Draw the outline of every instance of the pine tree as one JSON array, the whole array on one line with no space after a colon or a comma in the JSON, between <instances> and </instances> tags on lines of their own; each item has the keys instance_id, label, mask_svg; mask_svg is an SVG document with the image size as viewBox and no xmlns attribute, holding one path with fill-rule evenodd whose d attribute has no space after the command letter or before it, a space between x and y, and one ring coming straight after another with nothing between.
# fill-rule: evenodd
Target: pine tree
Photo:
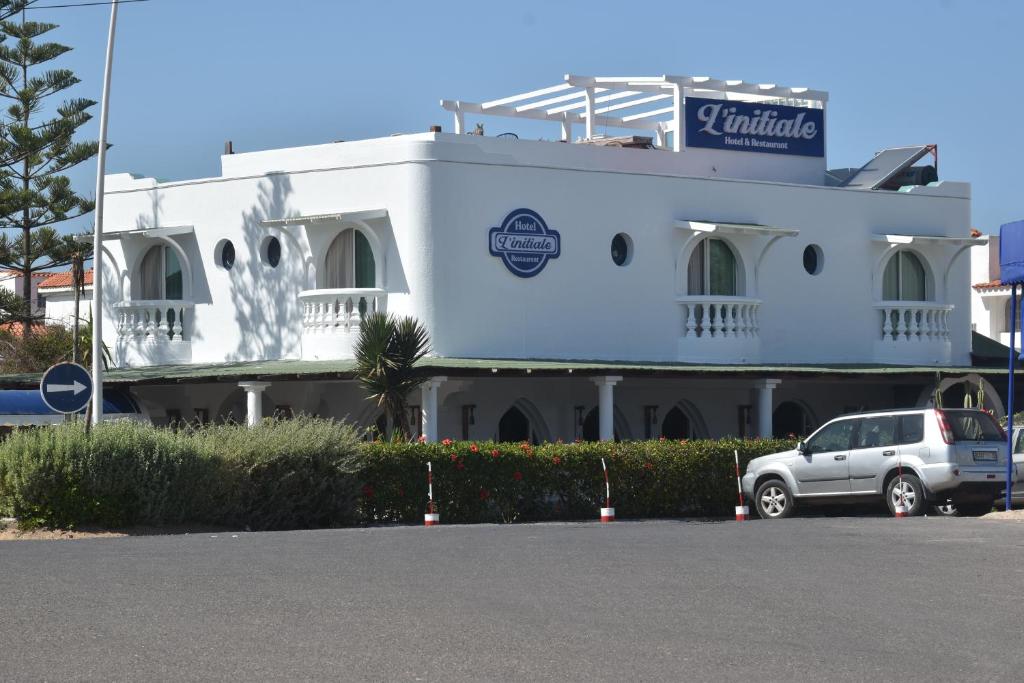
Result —
<instances>
[{"instance_id":1,"label":"pine tree","mask_svg":"<svg viewBox=\"0 0 1024 683\"><path fill-rule=\"evenodd\" d=\"M56 28L56 24L28 21L23 8L32 3L22 0L0 1L0 17L7 16L0 24L4 40L0 44L0 97L10 101L7 110L0 117L0 229L14 231L14 238L7 234L0 236L0 265L23 273L23 299L31 303L32 273L71 264L73 255L89 248L74 236L58 232L56 226L91 212L94 202L77 194L64 172L97 154L97 142L76 142L74 138L79 128L92 118L88 111L96 102L81 98L68 99L54 106L48 99L80 83L73 72L66 69L48 69L44 66L72 49L59 43L38 42L39 38ZM24 315L24 337L29 336L31 323L40 317L29 304ZM21 9L20 19L12 22L10 9Z\"/></svg>"}]
</instances>

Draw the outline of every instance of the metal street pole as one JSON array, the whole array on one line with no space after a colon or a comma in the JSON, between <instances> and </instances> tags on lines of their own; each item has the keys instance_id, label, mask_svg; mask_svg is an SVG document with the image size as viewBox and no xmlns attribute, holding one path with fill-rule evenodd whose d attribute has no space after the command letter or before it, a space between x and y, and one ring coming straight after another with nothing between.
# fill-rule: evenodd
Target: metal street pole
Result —
<instances>
[{"instance_id":1,"label":"metal street pole","mask_svg":"<svg viewBox=\"0 0 1024 683\"><path fill-rule=\"evenodd\" d=\"M100 424L103 414L103 319L102 296L103 273L102 268L103 255L102 246L104 195L104 181L107 141L107 130L110 86L117 13L119 2L115 0L112 3L107 45L101 107L96 192L94 240L94 265L92 315L93 320L92 339L92 425Z\"/></svg>"},{"instance_id":2,"label":"metal street pole","mask_svg":"<svg viewBox=\"0 0 1024 683\"><path fill-rule=\"evenodd\" d=\"M1012 507L1012 480L1014 441L1013 437L1014 421L1015 367L1016 353L1015 349L1016 343L1016 325L1018 318L1018 284L1014 282L1011 286L1011 307L1008 373L1007 410L1007 455L1005 501L1005 510L1010 511ZM1022 330L1022 338L1024 338L1024 330Z\"/></svg>"}]
</instances>

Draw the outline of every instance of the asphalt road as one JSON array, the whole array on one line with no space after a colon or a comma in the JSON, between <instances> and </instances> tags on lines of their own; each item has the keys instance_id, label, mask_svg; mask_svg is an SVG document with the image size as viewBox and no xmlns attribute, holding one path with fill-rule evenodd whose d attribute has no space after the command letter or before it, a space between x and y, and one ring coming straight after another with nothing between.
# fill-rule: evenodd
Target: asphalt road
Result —
<instances>
[{"instance_id":1,"label":"asphalt road","mask_svg":"<svg viewBox=\"0 0 1024 683\"><path fill-rule=\"evenodd\" d=\"M767 522L619 522L612 525L584 524L353 529L306 532L210 534L67 541L20 541L0 544L0 678L7 680L365 680L369 681L634 680L1021 680L1024 675L1021 587L1024 583L1024 524L963 519L816 518Z\"/></svg>"}]
</instances>

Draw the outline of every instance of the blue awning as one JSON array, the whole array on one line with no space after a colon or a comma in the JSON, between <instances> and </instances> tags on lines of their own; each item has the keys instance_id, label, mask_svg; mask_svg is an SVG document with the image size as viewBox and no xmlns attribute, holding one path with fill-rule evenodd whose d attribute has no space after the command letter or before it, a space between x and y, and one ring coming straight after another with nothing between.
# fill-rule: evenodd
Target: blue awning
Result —
<instances>
[{"instance_id":1,"label":"blue awning","mask_svg":"<svg viewBox=\"0 0 1024 683\"><path fill-rule=\"evenodd\" d=\"M48 407L43 400L38 390L0 390L0 417L9 415L28 416L48 416L61 415ZM137 414L141 412L133 398L125 390L114 388L104 389L104 414Z\"/></svg>"}]
</instances>

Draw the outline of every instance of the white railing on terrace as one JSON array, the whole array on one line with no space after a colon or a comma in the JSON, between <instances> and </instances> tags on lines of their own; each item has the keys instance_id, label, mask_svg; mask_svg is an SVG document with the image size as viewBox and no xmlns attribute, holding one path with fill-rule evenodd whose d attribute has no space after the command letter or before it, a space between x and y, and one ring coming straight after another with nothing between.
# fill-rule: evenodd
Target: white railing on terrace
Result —
<instances>
[{"instance_id":1,"label":"white railing on terrace","mask_svg":"<svg viewBox=\"0 0 1024 683\"><path fill-rule=\"evenodd\" d=\"M118 337L122 340L133 340L155 342L178 342L189 341L191 337L191 313L194 306L193 302L178 300L135 300L115 304Z\"/></svg>"},{"instance_id":2,"label":"white railing on terrace","mask_svg":"<svg viewBox=\"0 0 1024 683\"><path fill-rule=\"evenodd\" d=\"M950 340L949 319L953 306L929 302L883 301L874 305L881 314L881 333L882 341L895 343L906 342L946 341Z\"/></svg>"},{"instance_id":3,"label":"white railing on terrace","mask_svg":"<svg viewBox=\"0 0 1024 683\"><path fill-rule=\"evenodd\" d=\"M387 293L384 289L370 288L345 288L341 289L323 289L302 291L299 296L302 308L303 332L327 333L348 333L354 328L358 328L363 316L371 312L386 312Z\"/></svg>"},{"instance_id":4,"label":"white railing on terrace","mask_svg":"<svg viewBox=\"0 0 1024 683\"><path fill-rule=\"evenodd\" d=\"M677 296L677 301L683 308L685 324L684 325L683 338L719 339L730 338L756 338L759 334L758 310L761 302L755 299L731 296Z\"/></svg>"}]
</instances>

